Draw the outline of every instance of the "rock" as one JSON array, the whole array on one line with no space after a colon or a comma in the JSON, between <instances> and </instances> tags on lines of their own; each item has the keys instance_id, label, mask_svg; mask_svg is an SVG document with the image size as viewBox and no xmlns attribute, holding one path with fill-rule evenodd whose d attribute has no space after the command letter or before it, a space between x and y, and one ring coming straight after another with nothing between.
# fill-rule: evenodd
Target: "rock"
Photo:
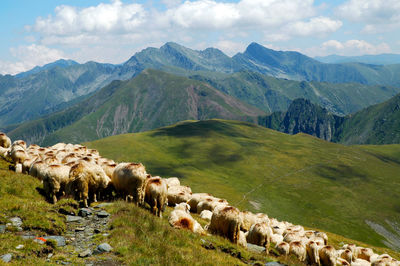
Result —
<instances>
[{"instance_id":1,"label":"rock","mask_svg":"<svg viewBox=\"0 0 400 266\"><path fill-rule=\"evenodd\" d=\"M81 208L78 213L79 216L84 217L92 215L92 210L91 210L88 208Z\"/></svg>"},{"instance_id":2,"label":"rock","mask_svg":"<svg viewBox=\"0 0 400 266\"><path fill-rule=\"evenodd\" d=\"M285 264L282 264L278 262L274 261L275 262L269 262L264 265L268 266L285 266Z\"/></svg>"},{"instance_id":3,"label":"rock","mask_svg":"<svg viewBox=\"0 0 400 266\"><path fill-rule=\"evenodd\" d=\"M0 234L1 234L5 233L6 227L6 225L0 225Z\"/></svg>"},{"instance_id":4,"label":"rock","mask_svg":"<svg viewBox=\"0 0 400 266\"><path fill-rule=\"evenodd\" d=\"M74 231L79 232L83 231L86 229L83 227L78 227L74 229L76 230Z\"/></svg>"},{"instance_id":5,"label":"rock","mask_svg":"<svg viewBox=\"0 0 400 266\"><path fill-rule=\"evenodd\" d=\"M95 229L94 230L95 235L96 234L101 233L101 230L97 228Z\"/></svg>"},{"instance_id":6,"label":"rock","mask_svg":"<svg viewBox=\"0 0 400 266\"><path fill-rule=\"evenodd\" d=\"M82 220L83 218L78 216L74 216L68 215L66 217L66 221L69 222L78 222Z\"/></svg>"},{"instance_id":7,"label":"rock","mask_svg":"<svg viewBox=\"0 0 400 266\"><path fill-rule=\"evenodd\" d=\"M264 249L266 248L261 246L250 244L251 243L247 243L247 249L252 252L258 253L262 253L265 252L266 249Z\"/></svg>"},{"instance_id":8,"label":"rock","mask_svg":"<svg viewBox=\"0 0 400 266\"><path fill-rule=\"evenodd\" d=\"M23 223L21 219L22 218L17 217L13 217L9 219L13 226L19 228L17 227L21 227Z\"/></svg>"},{"instance_id":9,"label":"rock","mask_svg":"<svg viewBox=\"0 0 400 266\"><path fill-rule=\"evenodd\" d=\"M92 255L92 251L89 249L88 249L84 251L79 254L78 257L83 258L88 257Z\"/></svg>"},{"instance_id":10,"label":"rock","mask_svg":"<svg viewBox=\"0 0 400 266\"><path fill-rule=\"evenodd\" d=\"M105 202L107 203L102 203L94 207L95 208L103 208L111 205L114 203L108 202L110 203Z\"/></svg>"},{"instance_id":11,"label":"rock","mask_svg":"<svg viewBox=\"0 0 400 266\"><path fill-rule=\"evenodd\" d=\"M3 255L0 257L1 259L4 263L8 263L11 262L12 256L13 255L9 253L4 255Z\"/></svg>"},{"instance_id":12,"label":"rock","mask_svg":"<svg viewBox=\"0 0 400 266\"><path fill-rule=\"evenodd\" d=\"M99 245L98 245L94 251L93 250L93 254L100 254L105 252L109 252L112 251L112 247L107 243L103 243Z\"/></svg>"},{"instance_id":13,"label":"rock","mask_svg":"<svg viewBox=\"0 0 400 266\"><path fill-rule=\"evenodd\" d=\"M60 246L61 247L66 245L66 242L64 237L60 236L45 236L47 237L43 237L46 241L52 239L52 240L56 240L57 244L57 246Z\"/></svg>"},{"instance_id":14,"label":"rock","mask_svg":"<svg viewBox=\"0 0 400 266\"><path fill-rule=\"evenodd\" d=\"M17 250L25 248L23 247L25 246L21 244L16 247Z\"/></svg>"},{"instance_id":15,"label":"rock","mask_svg":"<svg viewBox=\"0 0 400 266\"><path fill-rule=\"evenodd\" d=\"M46 241L46 239L42 237L36 237L33 241L40 244L44 244Z\"/></svg>"},{"instance_id":16,"label":"rock","mask_svg":"<svg viewBox=\"0 0 400 266\"><path fill-rule=\"evenodd\" d=\"M97 216L100 218L105 218L109 216L110 214L105 211L101 211L97 213Z\"/></svg>"},{"instance_id":17,"label":"rock","mask_svg":"<svg viewBox=\"0 0 400 266\"><path fill-rule=\"evenodd\" d=\"M53 257L53 253L49 253L51 254L48 254L47 259L51 259L49 258Z\"/></svg>"}]
</instances>

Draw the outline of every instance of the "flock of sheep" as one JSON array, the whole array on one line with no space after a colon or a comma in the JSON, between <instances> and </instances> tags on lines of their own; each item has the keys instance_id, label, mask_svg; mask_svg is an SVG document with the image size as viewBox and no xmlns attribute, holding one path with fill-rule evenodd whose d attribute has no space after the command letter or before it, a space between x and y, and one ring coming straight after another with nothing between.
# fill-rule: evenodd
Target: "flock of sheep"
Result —
<instances>
[{"instance_id":1,"label":"flock of sheep","mask_svg":"<svg viewBox=\"0 0 400 266\"><path fill-rule=\"evenodd\" d=\"M271 242L280 254L285 255L294 254L300 261L313 265L400 265L400 262L385 254L379 255L374 253L372 249L357 246L353 244L347 244L338 250L328 243L328 238L325 232L306 230L301 225L294 225L285 221L279 221L262 213L254 214L248 211L241 211L237 208L229 205L226 200L217 198L207 193L192 193L190 187L181 185L179 179L175 177L169 178L153 177L147 173L143 163L116 163L112 160L101 157L97 150L85 148L86 146L60 143L46 148L35 145L26 146L25 142L21 140L12 142L4 133L0 133L0 155L14 163L16 172L29 174L42 180L44 190L49 200L55 203L60 196L69 196L81 201L86 208L89 201L95 202L99 199L110 200L116 196L132 200L139 206L149 204L153 213L161 218L165 205L176 206L167 219L174 228L187 229L199 234L205 234L210 233L222 236L239 245L247 248L247 243L264 246L268 255ZM191 216L190 212L198 213L202 219L208 220L209 224L204 228Z\"/></svg>"}]
</instances>

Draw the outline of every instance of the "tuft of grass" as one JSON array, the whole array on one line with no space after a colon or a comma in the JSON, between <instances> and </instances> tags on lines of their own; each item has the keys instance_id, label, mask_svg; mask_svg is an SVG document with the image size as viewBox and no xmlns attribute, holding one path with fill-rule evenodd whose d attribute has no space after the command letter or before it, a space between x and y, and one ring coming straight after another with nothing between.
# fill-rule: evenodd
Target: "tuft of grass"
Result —
<instances>
[{"instance_id":1,"label":"tuft of grass","mask_svg":"<svg viewBox=\"0 0 400 266\"><path fill-rule=\"evenodd\" d=\"M334 233L375 246L384 247L386 239L371 228L366 221L371 221L394 233L387 221L395 223L400 221L399 205L400 181L398 177L400 170L400 155L393 153L390 160L377 151L379 147L367 150L359 146L347 146L327 142L302 133L292 136L247 123L214 119L205 121L186 121L175 125L146 132L114 136L84 144L92 148L98 149L103 156L119 161L127 161L142 162L150 174L164 177L177 176L184 185L189 185L194 192L208 192L218 197L227 199L231 204L243 210L266 213L271 217Z\"/></svg>"}]
</instances>

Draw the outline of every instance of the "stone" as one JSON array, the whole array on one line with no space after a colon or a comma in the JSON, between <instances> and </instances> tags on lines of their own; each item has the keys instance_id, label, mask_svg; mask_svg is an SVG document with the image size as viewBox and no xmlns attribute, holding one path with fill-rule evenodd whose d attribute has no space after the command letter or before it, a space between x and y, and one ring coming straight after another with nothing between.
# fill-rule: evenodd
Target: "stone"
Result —
<instances>
[{"instance_id":1,"label":"stone","mask_svg":"<svg viewBox=\"0 0 400 266\"><path fill-rule=\"evenodd\" d=\"M93 211L88 208L81 208L78 213L78 215L82 217L86 217L92 215Z\"/></svg>"},{"instance_id":2,"label":"stone","mask_svg":"<svg viewBox=\"0 0 400 266\"><path fill-rule=\"evenodd\" d=\"M23 247L25 246L21 244L16 247L17 250L25 248Z\"/></svg>"},{"instance_id":3,"label":"stone","mask_svg":"<svg viewBox=\"0 0 400 266\"><path fill-rule=\"evenodd\" d=\"M21 219L22 218L17 217L13 217L9 219L13 226L16 227L21 227L23 223Z\"/></svg>"},{"instance_id":4,"label":"stone","mask_svg":"<svg viewBox=\"0 0 400 266\"><path fill-rule=\"evenodd\" d=\"M107 243L103 243L99 245L98 245L94 251L92 252L95 254L100 254L105 252L109 252L112 251L112 247Z\"/></svg>"},{"instance_id":5,"label":"stone","mask_svg":"<svg viewBox=\"0 0 400 266\"><path fill-rule=\"evenodd\" d=\"M4 263L8 263L11 262L12 256L13 255L9 253L4 255L3 255L0 257L1 259Z\"/></svg>"},{"instance_id":6,"label":"stone","mask_svg":"<svg viewBox=\"0 0 400 266\"><path fill-rule=\"evenodd\" d=\"M264 265L268 266L285 266L285 264L282 264L278 262L274 261L275 262L269 262Z\"/></svg>"},{"instance_id":7,"label":"stone","mask_svg":"<svg viewBox=\"0 0 400 266\"><path fill-rule=\"evenodd\" d=\"M59 211L59 213L66 215L76 216L75 215L75 213L71 211L67 211L66 209L62 208L60 208Z\"/></svg>"},{"instance_id":8,"label":"stone","mask_svg":"<svg viewBox=\"0 0 400 266\"><path fill-rule=\"evenodd\" d=\"M84 251L79 254L78 257L83 258L88 257L92 255L92 251L89 249L88 249Z\"/></svg>"},{"instance_id":9,"label":"stone","mask_svg":"<svg viewBox=\"0 0 400 266\"><path fill-rule=\"evenodd\" d=\"M57 246L61 247L66 245L66 242L64 237L60 236L45 236L47 237L43 237L46 241L51 239L52 240L56 240L57 244Z\"/></svg>"},{"instance_id":10,"label":"stone","mask_svg":"<svg viewBox=\"0 0 400 266\"><path fill-rule=\"evenodd\" d=\"M69 222L78 222L82 220L83 218L78 216L74 216L68 215L66 217L66 221Z\"/></svg>"},{"instance_id":11,"label":"stone","mask_svg":"<svg viewBox=\"0 0 400 266\"><path fill-rule=\"evenodd\" d=\"M35 236L31 235L22 235L21 238L25 240L31 239L35 239Z\"/></svg>"},{"instance_id":12,"label":"stone","mask_svg":"<svg viewBox=\"0 0 400 266\"><path fill-rule=\"evenodd\" d=\"M86 229L83 227L78 227L74 229L76 230L74 231L79 232L83 231Z\"/></svg>"},{"instance_id":13,"label":"stone","mask_svg":"<svg viewBox=\"0 0 400 266\"><path fill-rule=\"evenodd\" d=\"M1 234L5 233L6 229L6 225L0 225L0 234Z\"/></svg>"},{"instance_id":14,"label":"stone","mask_svg":"<svg viewBox=\"0 0 400 266\"><path fill-rule=\"evenodd\" d=\"M101 211L97 213L97 216L100 218L105 218L109 216L110 214L105 211Z\"/></svg>"},{"instance_id":15,"label":"stone","mask_svg":"<svg viewBox=\"0 0 400 266\"><path fill-rule=\"evenodd\" d=\"M265 247L260 246L248 243L247 244L247 249L250 251L257 253L261 253L265 252L266 248L265 250Z\"/></svg>"},{"instance_id":16,"label":"stone","mask_svg":"<svg viewBox=\"0 0 400 266\"><path fill-rule=\"evenodd\" d=\"M47 259L51 259L49 258L53 257L53 253L49 253L51 254L48 254Z\"/></svg>"}]
</instances>

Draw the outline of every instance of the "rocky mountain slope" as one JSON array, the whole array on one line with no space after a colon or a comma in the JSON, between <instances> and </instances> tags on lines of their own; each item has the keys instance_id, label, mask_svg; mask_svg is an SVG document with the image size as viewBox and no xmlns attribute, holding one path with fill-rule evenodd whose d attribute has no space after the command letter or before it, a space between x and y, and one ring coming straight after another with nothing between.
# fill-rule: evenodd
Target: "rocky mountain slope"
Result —
<instances>
[{"instance_id":1,"label":"rocky mountain slope","mask_svg":"<svg viewBox=\"0 0 400 266\"><path fill-rule=\"evenodd\" d=\"M168 125L184 120L201 120L213 118L222 118L257 122L257 116L264 114L264 112L223 93L205 83L169 74L156 70L147 69L138 76L128 81L115 81L87 100L75 106L64 111L36 121L29 122L18 127L8 133L13 139L24 139L31 143L48 144L61 142L81 142L123 133L142 131Z\"/></svg>"}]
</instances>

